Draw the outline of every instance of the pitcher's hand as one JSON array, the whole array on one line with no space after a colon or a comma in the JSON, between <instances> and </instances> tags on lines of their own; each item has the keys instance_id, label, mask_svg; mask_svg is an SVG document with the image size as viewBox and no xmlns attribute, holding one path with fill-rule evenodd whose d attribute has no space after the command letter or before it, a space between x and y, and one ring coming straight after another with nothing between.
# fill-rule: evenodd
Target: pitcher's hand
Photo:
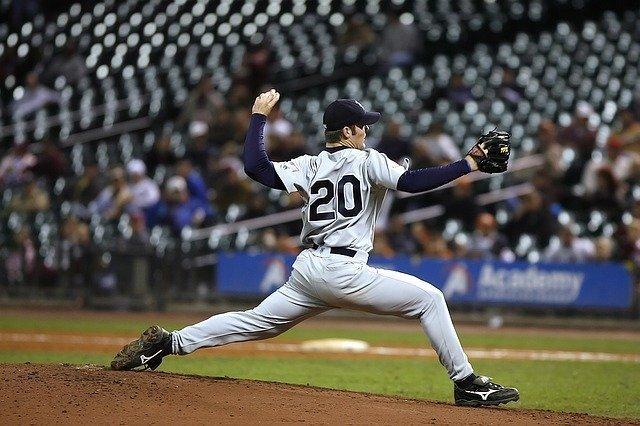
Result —
<instances>
[{"instance_id":1,"label":"pitcher's hand","mask_svg":"<svg viewBox=\"0 0 640 426\"><path fill-rule=\"evenodd\" d=\"M270 91L260 94L256 99L252 108L252 113L256 113L261 114L267 116L271 111L274 105L279 101L280 95L275 89L271 89Z\"/></svg>"}]
</instances>

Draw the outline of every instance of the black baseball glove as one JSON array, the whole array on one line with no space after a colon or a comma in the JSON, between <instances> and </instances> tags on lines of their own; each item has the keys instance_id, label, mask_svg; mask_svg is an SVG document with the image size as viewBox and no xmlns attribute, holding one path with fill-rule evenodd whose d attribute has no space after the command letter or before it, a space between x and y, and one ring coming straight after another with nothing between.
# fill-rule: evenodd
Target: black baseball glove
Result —
<instances>
[{"instance_id":1,"label":"black baseball glove","mask_svg":"<svg viewBox=\"0 0 640 426\"><path fill-rule=\"evenodd\" d=\"M479 137L475 145L470 150L466 155L471 157L480 171L488 173L501 173L507 171L507 165L510 154L510 134L506 132L497 130L497 128Z\"/></svg>"}]
</instances>

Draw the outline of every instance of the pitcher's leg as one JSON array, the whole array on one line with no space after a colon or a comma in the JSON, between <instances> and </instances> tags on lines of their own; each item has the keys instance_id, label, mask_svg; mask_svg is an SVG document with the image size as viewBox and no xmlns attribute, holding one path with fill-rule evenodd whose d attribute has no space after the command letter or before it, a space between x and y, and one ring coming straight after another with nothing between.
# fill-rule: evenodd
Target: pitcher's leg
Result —
<instances>
[{"instance_id":1,"label":"pitcher's leg","mask_svg":"<svg viewBox=\"0 0 640 426\"><path fill-rule=\"evenodd\" d=\"M173 353L182 355L190 353L200 348L218 346L236 342L264 339L275 336L287 330L296 324L306 319L329 309L323 302L299 291L287 283L260 303L257 307L246 311L225 313L213 316L201 322L172 333L172 339Z\"/></svg>"},{"instance_id":2,"label":"pitcher's leg","mask_svg":"<svg viewBox=\"0 0 640 426\"><path fill-rule=\"evenodd\" d=\"M349 293L344 295L342 306L363 310L374 313L400 316L406 318L415 318L419 320L440 360L452 380L460 380L470 375L473 370L461 345L459 339L452 323L446 302L441 291L432 285L413 276L398 272L374 268L366 266L354 281L353 285L358 289L354 293L352 287Z\"/></svg>"}]
</instances>

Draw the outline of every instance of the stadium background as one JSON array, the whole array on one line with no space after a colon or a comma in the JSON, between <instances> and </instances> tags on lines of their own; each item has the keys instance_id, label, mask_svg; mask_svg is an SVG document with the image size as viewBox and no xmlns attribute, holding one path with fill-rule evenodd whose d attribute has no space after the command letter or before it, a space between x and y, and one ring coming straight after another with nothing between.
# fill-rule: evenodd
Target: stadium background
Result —
<instances>
[{"instance_id":1,"label":"stadium background","mask_svg":"<svg viewBox=\"0 0 640 426\"><path fill-rule=\"evenodd\" d=\"M411 157L413 167L438 165L461 157L479 134L496 126L513 134L511 171L499 176L472 174L445 188L419 195L397 193L389 197L376 233L374 257L378 263L422 264L427 277L434 265L463 265L470 271L476 262L507 268L564 268L582 274L611 273L591 295L603 304L535 303L523 299L516 303L449 299L456 318L463 321L501 325L568 326L625 330L625 337L603 336L567 342L550 331L536 344L517 337L520 332L462 329L462 343L485 347L614 352L637 357L603 364L593 380L620 380L638 365L638 264L640 257L640 8L636 1L543 0L333 1L192 1L188 0L44 2L36 0L0 0L0 297L2 304L0 359L4 361L66 361L106 363L105 350L94 355L55 355L61 348L25 347L7 333L36 331L106 333L105 317L119 333L136 333L140 317L61 313L57 309L155 310L208 313L255 302L273 288L263 281L286 276L288 258L299 252L300 198L265 189L244 175L240 156L253 98L264 88L276 87L284 96L269 120L266 133L269 156L276 161L319 152L323 140L322 115L325 105L339 97L352 97L383 114L383 124L374 126L367 144L396 159ZM308 376L278 376L225 364L229 373L174 363L169 370L317 384ZM556 405L542 397L523 406L638 418L639 412L609 405ZM420 390L361 386L354 377L351 382L319 382L326 386L439 399L447 396ZM283 340L313 337L361 337L362 332L341 324L324 332L311 327ZM219 280L222 267L239 277L237 286ZM194 319L193 313L179 319L158 315L179 327ZM603 294L625 299L612 309ZM632 283L627 288L615 278L621 274ZM399 338L388 336L381 341L396 344ZM637 402L640 389L626 395ZM249 270L259 259L262 270Z\"/></svg>"}]
</instances>

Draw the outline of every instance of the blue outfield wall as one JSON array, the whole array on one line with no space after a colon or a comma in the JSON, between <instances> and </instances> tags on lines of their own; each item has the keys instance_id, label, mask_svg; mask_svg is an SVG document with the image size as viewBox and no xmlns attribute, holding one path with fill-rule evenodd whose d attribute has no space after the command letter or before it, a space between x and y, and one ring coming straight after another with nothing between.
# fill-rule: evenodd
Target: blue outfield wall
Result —
<instances>
[{"instance_id":1,"label":"blue outfield wall","mask_svg":"<svg viewBox=\"0 0 640 426\"><path fill-rule=\"evenodd\" d=\"M469 303L484 305L612 309L630 309L633 301L633 283L631 275L620 263L559 264L515 262L511 263L477 260L441 260L398 256L391 259L373 256L367 262L373 267L401 271L418 277L441 289L450 303ZM217 277L217 289L219 294L229 296L265 296L281 286L288 278L295 256L279 254L250 254L241 253L221 253L218 258Z\"/></svg>"}]
</instances>

